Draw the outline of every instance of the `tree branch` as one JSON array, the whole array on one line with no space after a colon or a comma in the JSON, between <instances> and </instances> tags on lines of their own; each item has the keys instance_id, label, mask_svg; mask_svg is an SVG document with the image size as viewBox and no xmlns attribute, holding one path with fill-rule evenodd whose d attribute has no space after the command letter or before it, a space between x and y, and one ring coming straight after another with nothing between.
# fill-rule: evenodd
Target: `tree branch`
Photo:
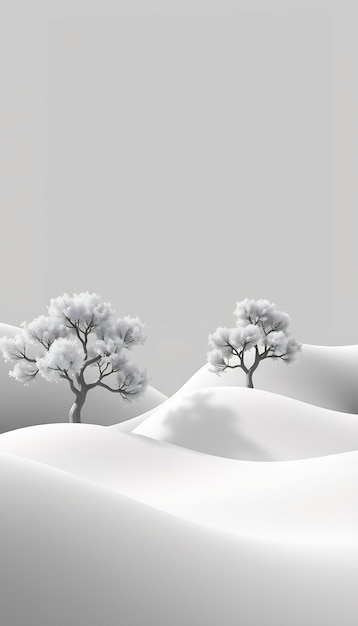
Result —
<instances>
[{"instance_id":1,"label":"tree branch","mask_svg":"<svg viewBox=\"0 0 358 626\"><path fill-rule=\"evenodd\" d=\"M80 390L76 388L74 384L72 379L69 376L66 370L61 370L58 368L62 373L59 377L68 380L71 389L76 395L78 394Z\"/></svg>"},{"instance_id":2,"label":"tree branch","mask_svg":"<svg viewBox=\"0 0 358 626\"><path fill-rule=\"evenodd\" d=\"M25 351L25 347L23 352L20 351L19 348L17 348L19 355L14 354L10 356L13 360L17 360L24 359L29 362L36 363L36 359L32 359L26 356Z\"/></svg>"},{"instance_id":3,"label":"tree branch","mask_svg":"<svg viewBox=\"0 0 358 626\"><path fill-rule=\"evenodd\" d=\"M26 361L34 363L36 363L36 359L32 359L24 355L23 357Z\"/></svg>"},{"instance_id":4,"label":"tree branch","mask_svg":"<svg viewBox=\"0 0 358 626\"><path fill-rule=\"evenodd\" d=\"M100 361L102 357L99 355L98 355L87 361L86 360L82 369L83 372L88 366L89 366L95 363Z\"/></svg>"},{"instance_id":5,"label":"tree branch","mask_svg":"<svg viewBox=\"0 0 358 626\"><path fill-rule=\"evenodd\" d=\"M95 363L96 361L99 369L99 378L95 382L88 384L84 383L86 384L87 391L88 390L92 389L98 385L103 378L112 374L118 371L113 369L113 365L111 371L105 373L108 368L111 364L107 363L105 368L102 370L99 362L102 357L100 356L94 360Z\"/></svg>"},{"instance_id":6,"label":"tree branch","mask_svg":"<svg viewBox=\"0 0 358 626\"><path fill-rule=\"evenodd\" d=\"M106 389L114 393L120 393L121 397L126 400L128 399L127 396L132 395L137 395L138 391L134 390L133 391L129 391L125 389L125 385L127 380L127 377L126 379L123 383L122 386L116 389L111 388L110 386L102 382L98 382L97 385Z\"/></svg>"},{"instance_id":7,"label":"tree branch","mask_svg":"<svg viewBox=\"0 0 358 626\"><path fill-rule=\"evenodd\" d=\"M39 372L39 371L37 368L36 371L31 373L27 373L26 376L26 380L23 382L28 382L36 377Z\"/></svg>"},{"instance_id":8,"label":"tree branch","mask_svg":"<svg viewBox=\"0 0 358 626\"><path fill-rule=\"evenodd\" d=\"M48 341L47 345L43 340L42 341L39 337L34 331L31 331L30 333L31 337L37 341L39 343L48 351L50 348L53 342L54 341Z\"/></svg>"},{"instance_id":9,"label":"tree branch","mask_svg":"<svg viewBox=\"0 0 358 626\"><path fill-rule=\"evenodd\" d=\"M110 364L108 361L104 369L102 370L100 367L100 373L102 377L104 376L107 369L109 368Z\"/></svg>"},{"instance_id":10,"label":"tree branch","mask_svg":"<svg viewBox=\"0 0 358 626\"><path fill-rule=\"evenodd\" d=\"M273 353L274 354L267 354L266 356L262 357L262 359L271 358L282 358L284 361L284 357L287 356L285 353L281 354L277 354ZM270 349L271 351L271 348Z\"/></svg>"},{"instance_id":11,"label":"tree branch","mask_svg":"<svg viewBox=\"0 0 358 626\"><path fill-rule=\"evenodd\" d=\"M79 319L78 322L73 322L68 316L64 315L65 319L69 322L71 328L75 329L76 334L82 345L84 350L85 358L87 358L87 336L85 331L80 331L79 324ZM85 335L85 339L81 336L80 332L83 332Z\"/></svg>"},{"instance_id":12,"label":"tree branch","mask_svg":"<svg viewBox=\"0 0 358 626\"><path fill-rule=\"evenodd\" d=\"M112 392L117 393L122 393L123 391L123 389L121 388L114 389L109 386L108 385L104 383L99 381L96 385L104 388Z\"/></svg>"}]
</instances>

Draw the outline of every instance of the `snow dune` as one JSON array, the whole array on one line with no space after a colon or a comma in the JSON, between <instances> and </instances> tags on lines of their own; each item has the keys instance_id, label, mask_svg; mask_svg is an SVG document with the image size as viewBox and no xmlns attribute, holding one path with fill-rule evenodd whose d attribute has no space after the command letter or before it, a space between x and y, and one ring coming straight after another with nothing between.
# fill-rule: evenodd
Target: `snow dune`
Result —
<instances>
[{"instance_id":1,"label":"snow dune","mask_svg":"<svg viewBox=\"0 0 358 626\"><path fill-rule=\"evenodd\" d=\"M342 413L358 414L358 345L348 346L316 346L304 344L301 352L292 364L288 365L279 361L265 361L261 363L254 377L255 389L270 392L293 399L299 400L315 406L329 409ZM245 378L243 373L240 369L228 370L220 376L209 371L206 363L171 397L161 405L161 409L168 410L172 405L177 411L177 399L187 397L194 392L213 387L245 387ZM155 412L155 406L147 413L137 416L133 419L112 427L124 432L129 432L134 430Z\"/></svg>"},{"instance_id":2,"label":"snow dune","mask_svg":"<svg viewBox=\"0 0 358 626\"><path fill-rule=\"evenodd\" d=\"M312 459L277 463L247 462L215 457L94 425L53 424L16 430L0 436L0 483L2 508L1 613L6 625L67 626L110 626L116 622L128 626L164 625L231 626L237 622L245 626L306 626L312 624L326 626L355 626L358 603L355 583L358 573L358 451Z\"/></svg>"},{"instance_id":3,"label":"snow dune","mask_svg":"<svg viewBox=\"0 0 358 626\"><path fill-rule=\"evenodd\" d=\"M0 420L0 432L37 424L68 422L68 413L73 401L73 395L66 381L59 383L49 383L38 376L35 382L26 387L8 375L13 366L11 363L5 363L0 352L0 381L1 397ZM83 422L108 426L140 415L162 403L167 397L149 385L144 397L131 402L125 402L117 395L100 388L91 390L87 398L82 417ZM0 324L0 337L7 336L12 337L22 329L5 324Z\"/></svg>"},{"instance_id":4,"label":"snow dune","mask_svg":"<svg viewBox=\"0 0 358 626\"><path fill-rule=\"evenodd\" d=\"M256 373L256 389L246 389L238 371L216 376L203 367L169 400L160 395L143 406L133 418L109 428L92 424L49 423L5 432L0 437L0 492L2 537L0 567L0 617L5 626L114 626L169 626L356 626L358 561L358 401L357 388L358 346L330 348L305 345L296 362L287 367L282 363L264 363ZM9 378L5 364L6 383L3 387L2 421L13 418L21 425L67 420L67 409L57 418L66 388L41 381L28 389ZM106 404L114 395L103 392L92 415L95 422L112 423L117 413Z\"/></svg>"},{"instance_id":5,"label":"snow dune","mask_svg":"<svg viewBox=\"0 0 358 626\"><path fill-rule=\"evenodd\" d=\"M300 459L334 454L358 449L358 415L343 413L315 406L276 394L254 389L234 387L213 387L194 392L185 396L177 395L152 411L140 424L133 429L133 433L145 436L209 454L242 460L255 461L278 461Z\"/></svg>"},{"instance_id":6,"label":"snow dune","mask_svg":"<svg viewBox=\"0 0 358 626\"><path fill-rule=\"evenodd\" d=\"M302 350L295 361L289 365L279 361L268 360L261 363L254 375L254 382L255 388L283 395L315 405L347 413L358 413L358 345L346 346L318 346L303 344ZM245 386L245 375L240 369L228 370L220 376L208 370L208 366L204 364L181 388L177 393L183 395L206 387L223 386Z\"/></svg>"},{"instance_id":7,"label":"snow dune","mask_svg":"<svg viewBox=\"0 0 358 626\"><path fill-rule=\"evenodd\" d=\"M150 439L121 433L98 426L81 424L53 424L22 429L3 434L0 438L0 453L24 458L65 472L182 519L223 532L264 540L287 541L331 544L333 536L339 544L353 543L358 545L358 497L358 451L354 451L311 459L270 463L240 461L201 454Z\"/></svg>"},{"instance_id":8,"label":"snow dune","mask_svg":"<svg viewBox=\"0 0 358 626\"><path fill-rule=\"evenodd\" d=\"M1 619L4 626L112 626L117 623L123 626L181 626L185 624L199 626L309 626L355 626L358 607L356 584L358 569L357 550L354 546L331 542L330 546L290 542L283 544L220 532L166 513L121 494L70 474L11 454L0 453L0 482L2 506L1 587Z\"/></svg>"}]
</instances>

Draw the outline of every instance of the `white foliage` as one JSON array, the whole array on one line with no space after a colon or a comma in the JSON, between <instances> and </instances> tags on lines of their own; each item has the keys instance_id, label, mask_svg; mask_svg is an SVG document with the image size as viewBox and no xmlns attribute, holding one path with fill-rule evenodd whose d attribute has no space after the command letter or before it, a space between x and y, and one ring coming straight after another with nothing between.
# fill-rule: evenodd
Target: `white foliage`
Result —
<instances>
[{"instance_id":1,"label":"white foliage","mask_svg":"<svg viewBox=\"0 0 358 626\"><path fill-rule=\"evenodd\" d=\"M79 323L79 327L83 331L90 327L93 329L105 327L113 314L113 312L110 304L101 302L101 297L94 293L84 292L70 296L66 293L61 296L50 300L50 304L48 308L48 312L51 317L59 318L68 326L70 326L68 319L74 324Z\"/></svg>"},{"instance_id":2,"label":"white foliage","mask_svg":"<svg viewBox=\"0 0 358 626\"><path fill-rule=\"evenodd\" d=\"M125 316L124 318L117 318L112 327L112 331L114 335L120 337L123 341L125 347L129 349L136 345L140 345L145 341L144 330L144 325L137 316L135 319L129 316Z\"/></svg>"},{"instance_id":3,"label":"white foliage","mask_svg":"<svg viewBox=\"0 0 358 626\"><path fill-rule=\"evenodd\" d=\"M123 351L122 351L115 353L115 352L108 355L102 358L102 363L107 364L109 364L112 368L114 372L118 371L124 368L128 362L127 356L125 355Z\"/></svg>"},{"instance_id":4,"label":"white foliage","mask_svg":"<svg viewBox=\"0 0 358 626\"><path fill-rule=\"evenodd\" d=\"M238 357L242 351L246 351L263 342L264 334L261 328L253 324L249 325L230 329L224 327L220 327L211 335L209 335L209 346L211 349L207 354L209 366L209 370L218 373L223 372L228 366L228 362L233 356Z\"/></svg>"},{"instance_id":5,"label":"white foliage","mask_svg":"<svg viewBox=\"0 0 358 626\"><path fill-rule=\"evenodd\" d=\"M121 395L125 398L138 398L143 395L148 385L148 378L146 372L141 370L135 365L131 363L126 363L122 370L116 375L118 387L121 391Z\"/></svg>"},{"instance_id":6,"label":"white foliage","mask_svg":"<svg viewBox=\"0 0 358 626\"><path fill-rule=\"evenodd\" d=\"M284 312L279 310L276 305L265 299L260 299L256 300L247 298L242 301L238 302L234 314L237 318L237 326L245 326L249 324L260 324L267 332L271 330L287 330L290 322L289 316Z\"/></svg>"},{"instance_id":7,"label":"white foliage","mask_svg":"<svg viewBox=\"0 0 358 626\"><path fill-rule=\"evenodd\" d=\"M276 305L264 299L254 300L248 298L237 303L234 313L237 319L235 328L219 327L213 334L209 335L209 346L210 350L207 355L209 370L219 374L229 367L241 367L246 372L253 373L262 359L270 358L283 360L288 363L293 361L297 353L301 350L301 346L288 332L290 317L284 312L279 310ZM249 366L245 362L245 352L255 347L255 359ZM228 362L233 356L237 358L239 364L230 366Z\"/></svg>"},{"instance_id":8,"label":"white foliage","mask_svg":"<svg viewBox=\"0 0 358 626\"><path fill-rule=\"evenodd\" d=\"M143 394L148 384L148 378L145 371L141 371L134 365L128 362L127 350L144 342L144 326L138 317L115 318L110 304L101 302L100 296L86 291L71 296L66 293L49 301L48 314L39 316L29 323L22 322L22 331L12 338L6 337L0 339L0 347L5 361L17 361L9 375L22 383L27 384L39 374L49 382L58 382L64 378L69 381L72 392L78 397L86 397L86 392L100 384L118 393L125 399L136 398ZM91 366L97 369L97 378L90 382L86 380L87 370ZM75 403L70 412L70 421L80 421L80 407L77 412ZM118 385L114 390L112 385L107 385L107 376L116 375ZM38 348L37 355L30 358L26 351L30 347L35 354L34 345Z\"/></svg>"},{"instance_id":9,"label":"white foliage","mask_svg":"<svg viewBox=\"0 0 358 626\"><path fill-rule=\"evenodd\" d=\"M39 372L41 376L50 382L59 381L61 378L61 374L67 372L71 379L80 371L84 363L84 353L81 344L78 339L72 338L64 338L60 337L54 341L44 357L38 358L36 360Z\"/></svg>"},{"instance_id":10,"label":"white foliage","mask_svg":"<svg viewBox=\"0 0 358 626\"><path fill-rule=\"evenodd\" d=\"M24 332L20 332L13 337L6 337L0 338L0 348L2 352L5 362L22 359L25 353L26 347L26 338Z\"/></svg>"},{"instance_id":11,"label":"white foliage","mask_svg":"<svg viewBox=\"0 0 358 626\"><path fill-rule=\"evenodd\" d=\"M41 343L47 350L56 338L68 336L69 331L61 318L50 316L40 315L31 322L29 324L23 323L24 330L26 338L29 343Z\"/></svg>"},{"instance_id":12,"label":"white foliage","mask_svg":"<svg viewBox=\"0 0 358 626\"><path fill-rule=\"evenodd\" d=\"M123 339L119 336L108 336L103 339L96 340L94 344L92 349L94 355L107 356L114 353L118 352L124 348L124 343Z\"/></svg>"},{"instance_id":13,"label":"white foliage","mask_svg":"<svg viewBox=\"0 0 358 626\"><path fill-rule=\"evenodd\" d=\"M36 376L38 372L38 367L37 369L36 363L32 363L25 360L23 360L16 363L12 371L9 372L9 376L14 378L28 387L30 381L34 381Z\"/></svg>"},{"instance_id":14,"label":"white foliage","mask_svg":"<svg viewBox=\"0 0 358 626\"><path fill-rule=\"evenodd\" d=\"M213 334L209 335L209 347L214 351L220 351L223 357L228 357L233 353L230 346L231 340L230 333L231 333L230 329L223 327L219 327Z\"/></svg>"},{"instance_id":15,"label":"white foliage","mask_svg":"<svg viewBox=\"0 0 358 626\"><path fill-rule=\"evenodd\" d=\"M209 367L209 371L216 373L220 373L225 370L227 366L227 362L223 353L222 349L214 349L207 353Z\"/></svg>"},{"instance_id":16,"label":"white foliage","mask_svg":"<svg viewBox=\"0 0 358 626\"><path fill-rule=\"evenodd\" d=\"M269 334L265 339L265 345L270 351L274 353L281 354L285 353L287 346L288 342L288 338L286 334L282 331L274 331Z\"/></svg>"},{"instance_id":17,"label":"white foliage","mask_svg":"<svg viewBox=\"0 0 358 626\"><path fill-rule=\"evenodd\" d=\"M247 298L237 303L237 304L234 314L238 319L237 322L238 325L246 325L252 323L257 323L261 319L265 318L270 306L270 301L263 299L255 300Z\"/></svg>"},{"instance_id":18,"label":"white foliage","mask_svg":"<svg viewBox=\"0 0 358 626\"><path fill-rule=\"evenodd\" d=\"M298 343L293 337L289 336L288 339L285 351L285 353L281 359L288 363L292 362L295 358L298 352L302 351L302 344Z\"/></svg>"},{"instance_id":19,"label":"white foliage","mask_svg":"<svg viewBox=\"0 0 358 626\"><path fill-rule=\"evenodd\" d=\"M293 337L286 335L282 330L277 332L273 332L268 335L265 340L265 344L273 358L276 356L279 357L288 362L291 362L294 358L297 352L301 350L301 345L297 343Z\"/></svg>"},{"instance_id":20,"label":"white foliage","mask_svg":"<svg viewBox=\"0 0 358 626\"><path fill-rule=\"evenodd\" d=\"M277 331L281 330L283 331L287 331L290 323L290 319L289 315L282 311L280 311L272 304L272 308L268 317L265 327L266 330L273 330Z\"/></svg>"},{"instance_id":21,"label":"white foliage","mask_svg":"<svg viewBox=\"0 0 358 626\"><path fill-rule=\"evenodd\" d=\"M231 344L239 351L243 349L245 350L249 350L256 345L257 345L263 340L264 336L262 329L256 325L252 324L248 324L247 326L237 327L230 330L230 338Z\"/></svg>"}]
</instances>

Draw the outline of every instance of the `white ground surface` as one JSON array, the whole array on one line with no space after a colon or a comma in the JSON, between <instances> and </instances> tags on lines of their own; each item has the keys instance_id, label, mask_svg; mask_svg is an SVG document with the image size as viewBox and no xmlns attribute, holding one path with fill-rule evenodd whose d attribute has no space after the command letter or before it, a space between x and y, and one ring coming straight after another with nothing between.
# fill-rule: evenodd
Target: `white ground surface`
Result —
<instances>
[{"instance_id":1,"label":"white ground surface","mask_svg":"<svg viewBox=\"0 0 358 626\"><path fill-rule=\"evenodd\" d=\"M206 388L184 396L174 397L155 409L143 422L133 429L133 433L145 436L209 454L242 460L255 461L277 461L301 459L358 450L358 415L343 413L315 406L276 394L254 389L227 387Z\"/></svg>"},{"instance_id":2,"label":"white ground surface","mask_svg":"<svg viewBox=\"0 0 358 626\"><path fill-rule=\"evenodd\" d=\"M281 361L267 360L262 362L254 375L254 382L255 388L276 393L316 405L350 413L358 413L358 386L357 382L358 362L358 345L348 346L318 346L303 344L302 351L294 362L288 365ZM245 386L245 375L240 369L228 370L220 376L210 372L205 364L201 369L192 376L177 393L181 395L207 387L235 385Z\"/></svg>"},{"instance_id":3,"label":"white ground surface","mask_svg":"<svg viewBox=\"0 0 358 626\"><path fill-rule=\"evenodd\" d=\"M86 424L49 424L20 429L0 435L0 500L1 512L0 613L4 626L246 626L356 626L358 605L358 416L347 410L356 403L356 386L343 376L354 366L358 348L324 348L304 346L307 372L300 368L291 380L292 398L268 390L234 387L232 382L200 370L176 395L140 416L111 428ZM329 388L325 398L323 381L333 379L337 395ZM267 368L266 386L280 385ZM289 372L290 368L274 363L271 369ZM345 378L344 395L338 382Z\"/></svg>"}]
</instances>

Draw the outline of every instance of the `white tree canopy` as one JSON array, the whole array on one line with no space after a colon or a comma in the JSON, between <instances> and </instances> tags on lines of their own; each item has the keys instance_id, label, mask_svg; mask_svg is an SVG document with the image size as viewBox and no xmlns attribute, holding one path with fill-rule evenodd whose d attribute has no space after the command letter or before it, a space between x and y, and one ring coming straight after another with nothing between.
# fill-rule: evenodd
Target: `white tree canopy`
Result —
<instances>
[{"instance_id":1,"label":"white tree canopy","mask_svg":"<svg viewBox=\"0 0 358 626\"><path fill-rule=\"evenodd\" d=\"M83 405L87 392L96 386L100 386L110 391L119 393L122 398L127 400L141 396L145 391L148 384L148 378L145 371L141 371L128 360L128 351L145 342L144 326L138 317L116 317L110 303L103 303L97 294L86 292L71 295L66 294L50 300L47 315L41 315L29 323L23 322L21 331L14 337L5 337L0 339L0 347L5 361L16 362L10 376L27 385L39 375L49 382L58 382L63 379L67 380L76 397L77 407ZM95 380L88 381L86 377L89 366L97 372ZM115 385L110 387L106 378L112 374L115 378Z\"/></svg>"},{"instance_id":2,"label":"white tree canopy","mask_svg":"<svg viewBox=\"0 0 358 626\"><path fill-rule=\"evenodd\" d=\"M248 386L252 386L252 376L261 361L265 359L280 359L288 363L292 362L301 349L301 345L289 334L290 317L284 312L279 310L276 305L264 299L246 299L237 303L234 313L236 317L236 324L234 328L219 327L213 334L209 335L209 344L208 361L210 371L220 374L228 368L241 368L246 373ZM245 361L245 352L255 349L255 357L253 363L249 366Z\"/></svg>"}]
</instances>

